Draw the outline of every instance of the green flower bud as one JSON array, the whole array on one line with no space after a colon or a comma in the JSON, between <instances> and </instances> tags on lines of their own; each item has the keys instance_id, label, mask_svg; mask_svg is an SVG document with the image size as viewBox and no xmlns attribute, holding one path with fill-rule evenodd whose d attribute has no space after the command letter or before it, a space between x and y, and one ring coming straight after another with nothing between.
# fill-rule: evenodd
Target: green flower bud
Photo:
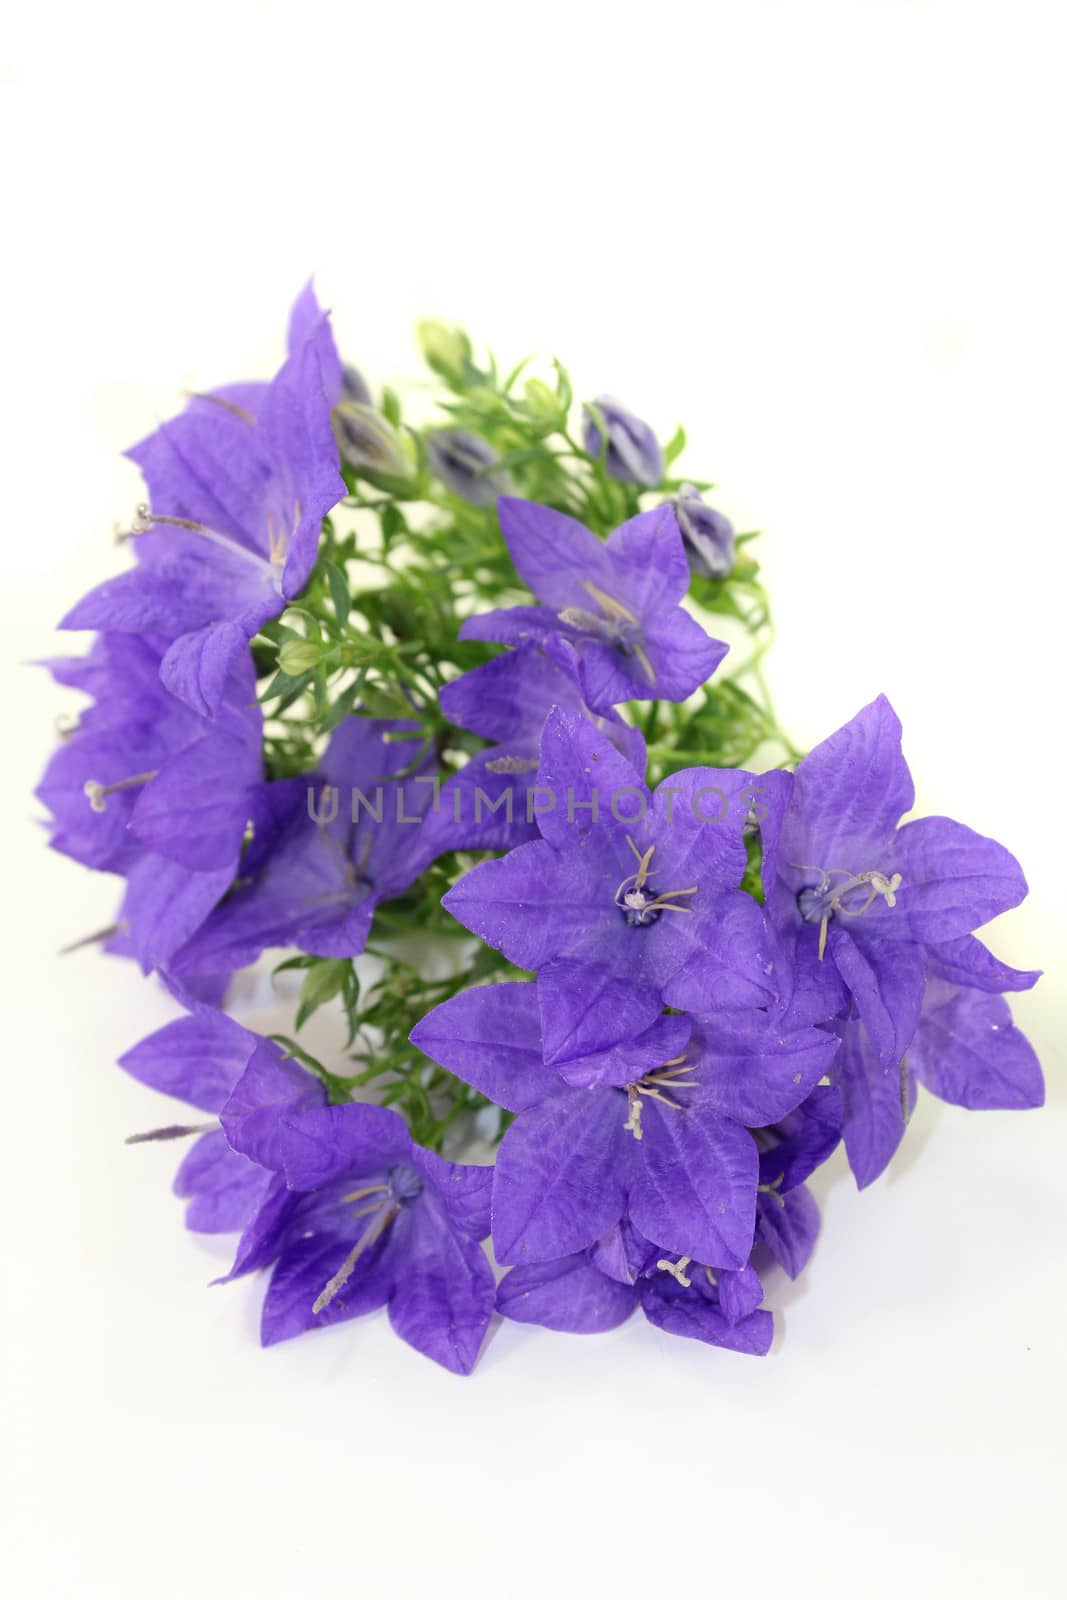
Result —
<instances>
[{"instance_id":1,"label":"green flower bud","mask_svg":"<svg viewBox=\"0 0 1067 1600\"><path fill-rule=\"evenodd\" d=\"M317 666L321 658L321 646L310 641L301 639L286 640L281 646L278 657L279 666L289 677L298 677Z\"/></svg>"},{"instance_id":2,"label":"green flower bud","mask_svg":"<svg viewBox=\"0 0 1067 1600\"><path fill-rule=\"evenodd\" d=\"M555 428L563 424L566 418L566 411L557 392L542 380L537 378L531 378L524 384L524 393L526 405L535 422L549 429Z\"/></svg>"},{"instance_id":3,"label":"green flower bud","mask_svg":"<svg viewBox=\"0 0 1067 1600\"><path fill-rule=\"evenodd\" d=\"M371 406L354 400L344 400L334 408L332 416L334 432L342 458L351 466L393 477L408 478L414 475L414 464L406 440L381 413Z\"/></svg>"},{"instance_id":4,"label":"green flower bud","mask_svg":"<svg viewBox=\"0 0 1067 1600\"><path fill-rule=\"evenodd\" d=\"M424 359L431 368L448 381L462 385L473 371L472 350L469 338L462 329L431 320L419 322L417 329L418 342Z\"/></svg>"}]
</instances>

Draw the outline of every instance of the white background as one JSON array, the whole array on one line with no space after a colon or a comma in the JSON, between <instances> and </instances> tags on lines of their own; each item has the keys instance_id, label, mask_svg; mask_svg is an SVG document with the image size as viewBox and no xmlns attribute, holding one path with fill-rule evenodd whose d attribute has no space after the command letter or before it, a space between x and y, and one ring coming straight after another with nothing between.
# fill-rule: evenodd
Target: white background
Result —
<instances>
[{"instance_id":1,"label":"white background","mask_svg":"<svg viewBox=\"0 0 1067 1600\"><path fill-rule=\"evenodd\" d=\"M12 1390L4 1442L7 1592L15 1596L634 1595L666 1591L853 1597L1063 1594L1065 1089L1057 1026L1066 880L1063 816L1064 285L1061 7L991 0L721 5L132 5L57 3L4 24L2 297L4 914L3 1369ZM54 949L111 920L116 889L46 851L29 795L63 697L20 663L53 650L52 621L122 557L109 538L139 494L121 450L179 404L181 391L274 369L289 301L313 269L346 353L375 380L416 374L410 326L425 313L463 320L507 360L546 347L571 363L580 393L615 392L667 433L686 421L692 471L720 482L719 504L741 525L766 529L760 548L781 627L771 669L784 723L810 745L884 688L902 716L922 810L952 813L1017 850L1034 892L992 935L999 955L1048 974L1015 1008L1049 1069L1051 1106L1041 1114L972 1116L925 1102L891 1178L859 1196L838 1161L822 1176L825 1235L801 1286L773 1285L782 1330L767 1362L730 1356L631 1325L597 1341L501 1326L470 1381L446 1375L393 1339L382 1316L259 1352L257 1283L207 1290L220 1252L186 1235L169 1184L174 1148L124 1149L122 1137L167 1115L111 1062L173 1008L122 964Z\"/></svg>"}]
</instances>

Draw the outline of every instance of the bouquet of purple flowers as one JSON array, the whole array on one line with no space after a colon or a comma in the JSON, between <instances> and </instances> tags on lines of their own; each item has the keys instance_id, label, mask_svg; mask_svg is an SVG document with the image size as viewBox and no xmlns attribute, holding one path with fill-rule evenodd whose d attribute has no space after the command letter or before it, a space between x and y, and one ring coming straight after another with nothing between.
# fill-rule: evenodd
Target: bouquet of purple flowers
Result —
<instances>
[{"instance_id":1,"label":"bouquet of purple flowers","mask_svg":"<svg viewBox=\"0 0 1067 1600\"><path fill-rule=\"evenodd\" d=\"M471 1371L493 1315L575 1333L615 1328L637 1309L666 1331L739 1352L766 1354L774 1328L763 1295L778 1268L795 1278L811 1258L820 1218L806 1182L841 1142L860 1188L882 1175L904 1136L919 1087L967 1109L1039 1106L1042 1073L1003 996L1038 979L1000 963L974 932L1027 894L1021 867L1004 847L943 816L902 821L915 799L895 711L882 696L806 755L779 728L762 672L771 619L751 542L704 498L711 485L676 473L684 432L662 445L647 424L606 395L576 408L566 369L500 371L460 330L424 323L420 343L441 390L435 422L413 426L392 389L377 393L341 358L310 285L292 310L287 358L274 378L204 392L132 450L147 493L123 534L134 562L77 602L61 626L96 634L86 655L49 662L55 680L85 695L39 785L57 850L124 881L117 919L98 942L165 983L183 1014L127 1051L120 1064L144 1084L195 1107L195 1117L135 1138L191 1140L174 1182L191 1230L239 1234L230 1278L269 1268L261 1325L265 1345L383 1307L400 1337L454 1372ZM224 1009L233 974L279 950L274 971L301 974L291 1035L254 1035ZM321 1062L295 1036L327 1004L336 1016L336 1055ZM721 669L729 647L709 630L731 632L740 665Z\"/></svg>"}]
</instances>

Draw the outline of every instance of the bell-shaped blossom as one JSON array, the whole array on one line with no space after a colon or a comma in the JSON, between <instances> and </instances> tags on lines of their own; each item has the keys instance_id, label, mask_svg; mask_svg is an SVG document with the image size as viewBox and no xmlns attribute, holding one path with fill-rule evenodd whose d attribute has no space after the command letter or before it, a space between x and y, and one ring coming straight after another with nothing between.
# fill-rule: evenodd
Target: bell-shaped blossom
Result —
<instances>
[{"instance_id":1,"label":"bell-shaped blossom","mask_svg":"<svg viewBox=\"0 0 1067 1600\"><path fill-rule=\"evenodd\" d=\"M36 793L54 815L52 846L90 867L123 875L128 883L120 920L132 953L146 971L163 964L195 932L231 884L239 863L246 827L258 808L262 777L261 729L251 658L239 658L228 678L214 720L208 721L170 693L159 679L163 642L120 633L100 635L86 657L50 663L54 677L93 698L51 760Z\"/></svg>"},{"instance_id":2,"label":"bell-shaped blossom","mask_svg":"<svg viewBox=\"0 0 1067 1600\"><path fill-rule=\"evenodd\" d=\"M939 946L930 951L931 968L915 1033L901 1062L886 1064L879 1058L866 1025L857 1017L835 1024L843 1043L829 1074L841 1088L843 1139L857 1184L862 1188L881 1175L901 1142L914 1104L918 1084L946 1102L970 1109L1028 1109L1044 1103L1044 1079L1034 1049L1014 1023L1004 995L990 987L994 980L1013 990L1031 987L1039 973L1018 972L997 962L973 939L967 948L954 950L947 970L967 971L983 980L982 987L961 985L937 974Z\"/></svg>"},{"instance_id":3,"label":"bell-shaped blossom","mask_svg":"<svg viewBox=\"0 0 1067 1600\"><path fill-rule=\"evenodd\" d=\"M184 411L128 452L144 473L150 499L135 528L136 567L96 587L69 612L61 626L157 635L169 641L161 663L161 679L174 694L205 715L216 714L230 672L264 622L278 615L305 586L316 558L323 517L345 493L329 416L342 386L340 366L326 317L319 311L310 284L293 308L288 359L271 383L235 385L192 398Z\"/></svg>"},{"instance_id":4,"label":"bell-shaped blossom","mask_svg":"<svg viewBox=\"0 0 1067 1600\"><path fill-rule=\"evenodd\" d=\"M291 945L317 956L354 957L364 948L376 905L404 890L426 865L426 845L422 842L423 818L433 801L436 781L431 763L424 759L408 774L420 746L411 736L414 725L352 716L338 725L316 773L268 785L261 801L262 823L242 864L240 883L173 960L172 971L181 978L235 970L254 961L265 949Z\"/></svg>"},{"instance_id":5,"label":"bell-shaped blossom","mask_svg":"<svg viewBox=\"0 0 1067 1600\"><path fill-rule=\"evenodd\" d=\"M455 1164L413 1143L402 1116L382 1106L352 1103L295 1113L278 1100L268 1074L251 1083L245 1075L222 1115L232 1145L275 1173L271 1185L241 1238L232 1276L273 1265L262 1313L261 1338L265 1346L387 1306L390 1323L399 1337L453 1372L469 1374L477 1357L494 1307L494 1276L479 1242L488 1234L491 1168Z\"/></svg>"},{"instance_id":6,"label":"bell-shaped blossom","mask_svg":"<svg viewBox=\"0 0 1067 1600\"><path fill-rule=\"evenodd\" d=\"M899 823L915 799L911 777L902 754L900 724L888 701L881 696L807 756L798 768L782 825L777 860L777 883L768 903L775 921L795 939L795 960L806 968L828 963L852 998L881 1065L897 1066L917 1028L932 947L957 941L1024 898L1027 885L1017 860L999 844L944 816Z\"/></svg>"},{"instance_id":7,"label":"bell-shaped blossom","mask_svg":"<svg viewBox=\"0 0 1067 1600\"><path fill-rule=\"evenodd\" d=\"M525 500L503 497L497 505L501 529L518 574L542 603L494 611L467 619L461 629L460 638L519 644L525 642L570 646L579 665L584 699L596 711L632 699L684 700L709 678L727 653L727 645L708 636L680 605L689 585L689 570L675 514L669 504L641 513L620 526L604 542L574 519L557 510Z\"/></svg>"},{"instance_id":8,"label":"bell-shaped blossom","mask_svg":"<svg viewBox=\"0 0 1067 1600\"><path fill-rule=\"evenodd\" d=\"M769 1004L777 993L764 918L753 898L737 889L746 866L745 823L761 793L780 797L791 780L780 772L757 777L741 770L688 769L664 781L652 795L630 764L589 723L578 723L556 708L545 723L537 787L539 839L474 868L456 883L442 901L452 915L521 968L536 972L546 1060L558 1066L632 1039L653 1024L665 1003L697 1009L690 997L699 995L701 1012Z\"/></svg>"},{"instance_id":9,"label":"bell-shaped blossom","mask_svg":"<svg viewBox=\"0 0 1067 1600\"><path fill-rule=\"evenodd\" d=\"M714 1034L692 1035L688 1018L664 1015L632 1044L604 1054L593 1071L587 1057L576 1083L545 1062L535 986L509 983L468 990L431 1011L412 1032L412 1043L515 1116L498 1150L493 1189L493 1239L498 1262L512 1264L550 1260L591 1246L624 1218L663 1247L715 1266L738 1269L746 1262L753 1243L759 1157L756 1142L736 1118L739 1066L749 1079L742 1098L757 1122L769 1122L795 1108L822 1075L836 1044L814 1030L794 1041L783 1073L783 1048L758 1011L745 1023L733 1016L725 1052Z\"/></svg>"}]
</instances>

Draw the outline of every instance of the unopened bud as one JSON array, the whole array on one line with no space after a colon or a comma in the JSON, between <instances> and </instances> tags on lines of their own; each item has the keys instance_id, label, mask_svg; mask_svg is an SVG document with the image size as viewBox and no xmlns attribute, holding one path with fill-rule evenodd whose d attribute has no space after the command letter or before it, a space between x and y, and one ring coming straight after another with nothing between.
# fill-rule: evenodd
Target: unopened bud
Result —
<instances>
[{"instance_id":1,"label":"unopened bud","mask_svg":"<svg viewBox=\"0 0 1067 1600\"><path fill-rule=\"evenodd\" d=\"M462 329L431 320L426 320L419 323L417 330L417 338L424 359L432 369L447 380L461 385L473 371L472 350L469 338Z\"/></svg>"},{"instance_id":2,"label":"unopened bud","mask_svg":"<svg viewBox=\"0 0 1067 1600\"><path fill-rule=\"evenodd\" d=\"M726 578L734 567L735 555L735 534L733 526L724 515L705 503L697 490L690 485L683 485L676 499L672 502L685 545L691 571L696 575L716 579Z\"/></svg>"},{"instance_id":3,"label":"unopened bud","mask_svg":"<svg viewBox=\"0 0 1067 1600\"><path fill-rule=\"evenodd\" d=\"M600 396L585 413L583 436L586 450L591 456L599 456L603 453L608 474L617 479L650 488L660 483L664 469L663 451L650 426L609 396ZM606 452L600 425L601 418L607 433Z\"/></svg>"},{"instance_id":4,"label":"unopened bud","mask_svg":"<svg viewBox=\"0 0 1067 1600\"><path fill-rule=\"evenodd\" d=\"M500 458L492 446L478 435L462 429L444 429L430 434L427 439L427 453L431 469L450 491L471 504L484 507L492 506L499 495L509 492L510 481L505 470L493 471Z\"/></svg>"},{"instance_id":5,"label":"unopened bud","mask_svg":"<svg viewBox=\"0 0 1067 1600\"><path fill-rule=\"evenodd\" d=\"M300 639L284 641L279 651L278 662L282 670L290 677L297 677L317 666L321 658L321 647L311 641Z\"/></svg>"},{"instance_id":6,"label":"unopened bud","mask_svg":"<svg viewBox=\"0 0 1067 1600\"><path fill-rule=\"evenodd\" d=\"M333 413L333 429L342 458L351 466L393 477L412 477L413 464L402 437L383 415L370 405L353 399L341 400Z\"/></svg>"},{"instance_id":7,"label":"unopened bud","mask_svg":"<svg viewBox=\"0 0 1067 1600\"><path fill-rule=\"evenodd\" d=\"M550 429L560 426L565 422L566 412L557 392L542 380L537 378L531 378L524 384L524 396L527 407L536 421Z\"/></svg>"}]
</instances>

